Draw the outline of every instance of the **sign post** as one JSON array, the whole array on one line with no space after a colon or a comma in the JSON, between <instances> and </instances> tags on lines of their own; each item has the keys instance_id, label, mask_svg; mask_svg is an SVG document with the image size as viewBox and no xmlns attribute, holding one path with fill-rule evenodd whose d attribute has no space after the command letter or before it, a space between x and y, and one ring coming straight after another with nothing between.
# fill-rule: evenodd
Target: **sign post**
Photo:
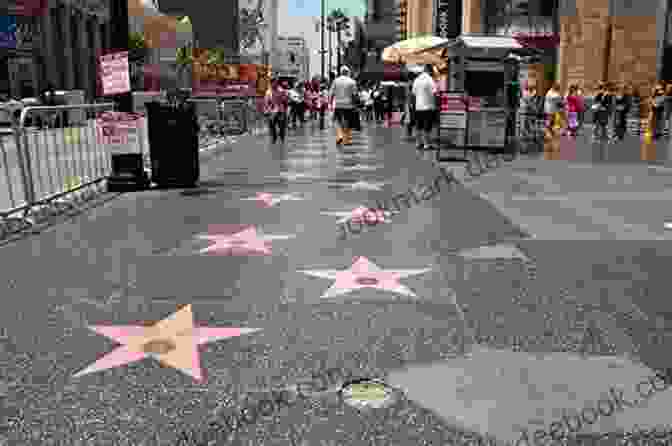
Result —
<instances>
[{"instance_id":1,"label":"sign post","mask_svg":"<svg viewBox=\"0 0 672 446\"><path fill-rule=\"evenodd\" d=\"M131 189L143 189L148 183L144 168L142 156L142 146L138 136L142 123L143 115L121 111L104 113L96 121L99 142L107 146L111 157L112 173L108 180L108 191L121 191ZM130 78L128 58L128 50L100 56L100 73L103 95L122 97L131 92Z\"/></svg>"}]
</instances>

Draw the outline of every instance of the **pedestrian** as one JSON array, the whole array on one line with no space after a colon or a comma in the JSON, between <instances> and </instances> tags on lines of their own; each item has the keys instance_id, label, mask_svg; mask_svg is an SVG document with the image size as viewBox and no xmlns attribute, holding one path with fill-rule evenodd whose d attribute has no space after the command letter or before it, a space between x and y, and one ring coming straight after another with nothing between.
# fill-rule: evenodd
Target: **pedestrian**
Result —
<instances>
[{"instance_id":1,"label":"pedestrian","mask_svg":"<svg viewBox=\"0 0 672 446\"><path fill-rule=\"evenodd\" d=\"M563 100L560 91L561 88L559 83L555 82L546 94L545 99L544 110L546 117L546 129L548 137L554 137L556 129L562 128L561 115L563 108Z\"/></svg>"},{"instance_id":2,"label":"pedestrian","mask_svg":"<svg viewBox=\"0 0 672 446\"><path fill-rule=\"evenodd\" d=\"M594 99L594 103L592 106L594 127L593 136L593 140L605 140L608 136L607 129L612 107L612 98L607 83L599 82Z\"/></svg>"},{"instance_id":3,"label":"pedestrian","mask_svg":"<svg viewBox=\"0 0 672 446\"><path fill-rule=\"evenodd\" d=\"M567 96L565 100L566 105L567 121L567 130L570 136L576 137L578 126L578 114L580 110L580 104L577 92L578 90L578 86L573 84L569 88Z\"/></svg>"},{"instance_id":4,"label":"pedestrian","mask_svg":"<svg viewBox=\"0 0 672 446\"><path fill-rule=\"evenodd\" d=\"M269 131L271 138L271 143L276 144L278 137L284 144L287 124L287 110L289 101L288 94L277 79L271 81L271 89L266 93L265 102L265 110L269 127Z\"/></svg>"},{"instance_id":5,"label":"pedestrian","mask_svg":"<svg viewBox=\"0 0 672 446\"><path fill-rule=\"evenodd\" d=\"M413 83L417 77L417 73L412 72L409 77L409 82L407 86L406 101L406 108L405 117L404 121L406 122L406 132L409 139L413 137L413 129L415 125L415 97L413 93Z\"/></svg>"},{"instance_id":6,"label":"pedestrian","mask_svg":"<svg viewBox=\"0 0 672 446\"><path fill-rule=\"evenodd\" d=\"M340 71L340 76L335 79L332 85L329 97L334 106L334 115L337 129L336 144L352 145L352 128L355 99L358 95L356 82L350 76L350 68L343 66Z\"/></svg>"},{"instance_id":7,"label":"pedestrian","mask_svg":"<svg viewBox=\"0 0 672 446\"><path fill-rule=\"evenodd\" d=\"M520 100L519 113L519 135L521 152L526 153L530 152L532 147L538 144L536 128L538 120L536 114L536 85L528 83L525 87L523 94Z\"/></svg>"},{"instance_id":8,"label":"pedestrian","mask_svg":"<svg viewBox=\"0 0 672 446\"><path fill-rule=\"evenodd\" d=\"M292 87L288 92L289 100L289 107L290 113L289 117L290 125L293 129L297 129L297 121L300 121L299 116L299 107L302 102L302 99L296 87Z\"/></svg>"},{"instance_id":9,"label":"pedestrian","mask_svg":"<svg viewBox=\"0 0 672 446\"><path fill-rule=\"evenodd\" d=\"M379 83L375 88L373 93L374 109L375 121L379 123L383 120L384 102L383 93L383 88Z\"/></svg>"},{"instance_id":10,"label":"pedestrian","mask_svg":"<svg viewBox=\"0 0 672 446\"><path fill-rule=\"evenodd\" d=\"M583 127L585 120L585 99L583 90L580 84L576 84L577 86L577 91L576 95L577 95L579 109L578 116L578 121L577 133L579 133Z\"/></svg>"},{"instance_id":11,"label":"pedestrian","mask_svg":"<svg viewBox=\"0 0 672 446\"><path fill-rule=\"evenodd\" d=\"M373 92L371 86L367 87L367 98L364 105L365 105L365 112L366 120L369 122L374 120L374 103Z\"/></svg>"},{"instance_id":12,"label":"pedestrian","mask_svg":"<svg viewBox=\"0 0 672 446\"><path fill-rule=\"evenodd\" d=\"M649 119L652 137L657 140L662 134L662 129L664 125L664 106L665 102L664 89L663 84L659 83L652 89L649 105L651 110Z\"/></svg>"},{"instance_id":13,"label":"pedestrian","mask_svg":"<svg viewBox=\"0 0 672 446\"><path fill-rule=\"evenodd\" d=\"M665 126L667 130L667 135L672 137L672 82L668 82L665 88L665 110L664 114Z\"/></svg>"},{"instance_id":14,"label":"pedestrian","mask_svg":"<svg viewBox=\"0 0 672 446\"><path fill-rule=\"evenodd\" d=\"M417 148L420 150L433 150L430 141L431 133L435 118L436 100L435 101L436 86L431 74L433 70L432 64L425 65L423 73L418 76L413 83L412 92L415 99L415 113L417 133Z\"/></svg>"},{"instance_id":15,"label":"pedestrian","mask_svg":"<svg viewBox=\"0 0 672 446\"><path fill-rule=\"evenodd\" d=\"M614 132L617 139L621 141L623 140L627 130L627 117L632 105L632 98L629 89L625 84L621 84L614 99Z\"/></svg>"},{"instance_id":16,"label":"pedestrian","mask_svg":"<svg viewBox=\"0 0 672 446\"><path fill-rule=\"evenodd\" d=\"M386 127L392 127L392 116L394 105L394 87L390 85L387 85L383 87L382 101L383 119Z\"/></svg>"},{"instance_id":17,"label":"pedestrian","mask_svg":"<svg viewBox=\"0 0 672 446\"><path fill-rule=\"evenodd\" d=\"M369 118L367 110L369 100L370 100L371 93L368 88L364 87L360 89L360 102L362 106L363 116L364 121L369 121Z\"/></svg>"}]
</instances>

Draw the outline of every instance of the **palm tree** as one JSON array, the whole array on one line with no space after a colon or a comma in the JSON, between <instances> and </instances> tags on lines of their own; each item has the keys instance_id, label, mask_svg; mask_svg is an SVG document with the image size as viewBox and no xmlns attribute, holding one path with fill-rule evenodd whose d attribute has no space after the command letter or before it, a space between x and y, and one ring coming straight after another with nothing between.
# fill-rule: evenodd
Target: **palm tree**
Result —
<instances>
[{"instance_id":1,"label":"palm tree","mask_svg":"<svg viewBox=\"0 0 672 446\"><path fill-rule=\"evenodd\" d=\"M138 89L141 78L142 68L147 61L149 55L149 51L144 34L136 32L131 32L129 35L129 42L128 46L129 50L128 55L129 66L131 74L131 80L134 89Z\"/></svg>"},{"instance_id":2,"label":"palm tree","mask_svg":"<svg viewBox=\"0 0 672 446\"><path fill-rule=\"evenodd\" d=\"M345 31L349 31L349 19L344 11L340 8L336 8L330 12L327 18L328 23L330 32L336 32L337 38L337 72L340 68L341 62L341 48L342 44L341 39L341 32Z\"/></svg>"},{"instance_id":3,"label":"palm tree","mask_svg":"<svg viewBox=\"0 0 672 446\"><path fill-rule=\"evenodd\" d=\"M190 45L176 49L176 53L175 64L177 69L178 83L183 84L182 80L183 76L187 69L191 68L194 60L193 53L193 47Z\"/></svg>"}]
</instances>

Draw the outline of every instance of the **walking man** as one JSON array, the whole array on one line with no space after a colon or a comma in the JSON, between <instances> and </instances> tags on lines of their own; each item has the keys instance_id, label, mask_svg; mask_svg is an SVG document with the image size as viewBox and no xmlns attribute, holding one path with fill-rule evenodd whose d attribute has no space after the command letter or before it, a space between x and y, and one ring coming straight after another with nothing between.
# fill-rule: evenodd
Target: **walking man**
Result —
<instances>
[{"instance_id":1,"label":"walking man","mask_svg":"<svg viewBox=\"0 0 672 446\"><path fill-rule=\"evenodd\" d=\"M355 102L355 98L357 94L357 87L356 83L350 76L350 68L343 66L340 71L341 75L334 80L329 97L330 97L330 102L334 101L334 113L337 129L337 135L336 140L337 144L352 145L352 125Z\"/></svg>"},{"instance_id":2,"label":"walking man","mask_svg":"<svg viewBox=\"0 0 672 446\"><path fill-rule=\"evenodd\" d=\"M284 144L287 124L287 111L289 100L287 92L277 79L272 82L272 87L267 93L265 99L266 114L268 119L269 131L271 137L271 141L274 145L279 138Z\"/></svg>"},{"instance_id":3,"label":"walking man","mask_svg":"<svg viewBox=\"0 0 672 446\"><path fill-rule=\"evenodd\" d=\"M431 75L433 71L432 65L428 64L422 74L417 77L413 83L412 94L415 98L415 119L417 130L417 148L420 150L433 150L430 142L431 134L435 118L435 111L436 103L435 99L436 87L433 79Z\"/></svg>"}]
</instances>

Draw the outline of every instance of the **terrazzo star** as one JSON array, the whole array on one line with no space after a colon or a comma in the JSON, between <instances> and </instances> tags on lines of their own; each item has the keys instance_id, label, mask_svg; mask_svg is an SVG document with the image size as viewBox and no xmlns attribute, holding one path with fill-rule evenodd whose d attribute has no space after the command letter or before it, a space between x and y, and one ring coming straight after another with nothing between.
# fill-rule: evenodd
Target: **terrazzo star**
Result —
<instances>
[{"instance_id":1,"label":"terrazzo star","mask_svg":"<svg viewBox=\"0 0 672 446\"><path fill-rule=\"evenodd\" d=\"M191 305L187 305L175 313L151 326L133 326L129 325L113 326L91 326L90 329L117 342L121 345L92 364L74 375L75 378L88 374L120 366L141 360L148 357L153 357L164 365L177 369L199 381L203 381L204 377L201 367L198 346L219 340L237 337L262 330L259 328L217 327L206 327L194 325Z\"/></svg>"},{"instance_id":2,"label":"terrazzo star","mask_svg":"<svg viewBox=\"0 0 672 446\"><path fill-rule=\"evenodd\" d=\"M421 274L431 271L431 268L401 270L383 269L365 257L361 256L356 258L350 268L343 270L300 270L299 272L315 277L334 280L332 286L324 292L320 299L331 298L351 293L362 288L369 288L387 291L413 298L419 297L406 286L400 283L399 279Z\"/></svg>"}]
</instances>

